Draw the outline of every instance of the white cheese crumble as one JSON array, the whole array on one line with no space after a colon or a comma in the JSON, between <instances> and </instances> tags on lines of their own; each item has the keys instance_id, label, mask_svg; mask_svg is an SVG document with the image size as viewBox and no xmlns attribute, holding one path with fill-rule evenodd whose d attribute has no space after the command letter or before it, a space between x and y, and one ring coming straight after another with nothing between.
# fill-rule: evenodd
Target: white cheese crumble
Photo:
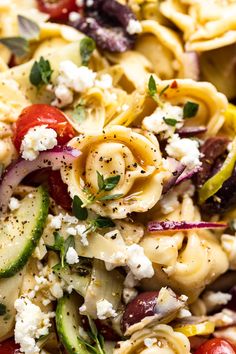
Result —
<instances>
[{"instance_id":1,"label":"white cheese crumble","mask_svg":"<svg viewBox=\"0 0 236 354\"><path fill-rule=\"evenodd\" d=\"M166 152L167 152L169 156L175 158L183 164L190 170L195 168L201 166L201 163L200 158L201 154L199 150L199 143L195 140L194 140L187 138L179 139L181 138L177 135L179 134L175 134L168 140L168 144L166 148Z\"/></svg>"},{"instance_id":2,"label":"white cheese crumble","mask_svg":"<svg viewBox=\"0 0 236 354\"><path fill-rule=\"evenodd\" d=\"M108 301L105 299L99 300L101 301L96 302L97 314L98 319L103 320L107 319L105 318L113 317L117 316L117 314L115 310L113 308L112 304Z\"/></svg>"},{"instance_id":3,"label":"white cheese crumble","mask_svg":"<svg viewBox=\"0 0 236 354\"><path fill-rule=\"evenodd\" d=\"M40 349L37 345L36 340L41 336L47 335L49 332L49 328L51 325L50 318L54 317L55 313L45 313L41 311L40 307L35 305L28 299L23 297L16 300L14 305L17 312L16 314L15 335L15 339L16 343L20 344L20 351L26 354L35 354L40 352Z\"/></svg>"},{"instance_id":4,"label":"white cheese crumble","mask_svg":"<svg viewBox=\"0 0 236 354\"><path fill-rule=\"evenodd\" d=\"M157 339L155 338L145 338L144 341L145 346L148 348L152 347L156 342L157 344Z\"/></svg>"},{"instance_id":5,"label":"white cheese crumble","mask_svg":"<svg viewBox=\"0 0 236 354\"><path fill-rule=\"evenodd\" d=\"M20 207L20 203L19 200L14 197L12 197L11 199L10 197L9 205L9 209L12 211L16 210Z\"/></svg>"},{"instance_id":6,"label":"white cheese crumble","mask_svg":"<svg viewBox=\"0 0 236 354\"><path fill-rule=\"evenodd\" d=\"M69 20L70 22L74 22L80 19L81 15L77 12L73 11L69 13Z\"/></svg>"},{"instance_id":7,"label":"white cheese crumble","mask_svg":"<svg viewBox=\"0 0 236 354\"><path fill-rule=\"evenodd\" d=\"M56 84L54 88L54 91L56 98L52 103L53 106L63 107L67 105L73 101L73 92L81 93L94 86L95 82L96 73L95 73L86 66L77 67L71 60L61 61L59 68L59 74L56 80Z\"/></svg>"},{"instance_id":8,"label":"white cheese crumble","mask_svg":"<svg viewBox=\"0 0 236 354\"><path fill-rule=\"evenodd\" d=\"M179 129L183 124L183 108L178 106L174 106L167 102L162 106L164 107L157 107L155 111L149 116L145 117L142 123L144 129L148 130L157 134L162 133L163 133L165 138L167 138L174 134L175 128ZM169 119L175 119L177 122L175 126L170 125L165 122L164 118Z\"/></svg>"},{"instance_id":9,"label":"white cheese crumble","mask_svg":"<svg viewBox=\"0 0 236 354\"><path fill-rule=\"evenodd\" d=\"M124 286L128 288L132 288L138 285L139 283L138 281L134 276L130 270L126 276L124 283Z\"/></svg>"},{"instance_id":10,"label":"white cheese crumble","mask_svg":"<svg viewBox=\"0 0 236 354\"><path fill-rule=\"evenodd\" d=\"M203 300L205 305L206 305L207 311L208 313L214 310L218 307L222 305L226 305L232 298L232 295L227 293L219 292L221 291L216 292L210 291L208 291L203 294L202 299Z\"/></svg>"},{"instance_id":11,"label":"white cheese crumble","mask_svg":"<svg viewBox=\"0 0 236 354\"><path fill-rule=\"evenodd\" d=\"M140 22L136 20L132 19L130 19L128 25L126 29L127 31L130 35L137 34L142 32L142 27Z\"/></svg>"},{"instance_id":12,"label":"white cheese crumble","mask_svg":"<svg viewBox=\"0 0 236 354\"><path fill-rule=\"evenodd\" d=\"M175 209L179 207L178 195L176 192L172 191L171 191L165 195L164 196L160 201L161 210L163 214L168 214L174 211Z\"/></svg>"},{"instance_id":13,"label":"white cheese crumble","mask_svg":"<svg viewBox=\"0 0 236 354\"><path fill-rule=\"evenodd\" d=\"M42 125L29 129L29 130L24 137L22 141L21 148L22 157L26 160L30 160L31 161L37 158L39 154L40 151L44 151L52 148L57 145L57 134L54 129L48 128L47 129L47 125Z\"/></svg>"},{"instance_id":14,"label":"white cheese crumble","mask_svg":"<svg viewBox=\"0 0 236 354\"><path fill-rule=\"evenodd\" d=\"M78 263L79 262L79 258L78 254L74 248L73 247L69 247L67 252L66 255L66 262L71 265L74 264Z\"/></svg>"},{"instance_id":15,"label":"white cheese crumble","mask_svg":"<svg viewBox=\"0 0 236 354\"><path fill-rule=\"evenodd\" d=\"M140 280L144 278L151 278L154 274L154 270L152 266L152 264L148 257L145 256L143 247L139 246L141 245L134 244L128 247L127 248L127 259L126 263L129 267L131 271L136 279Z\"/></svg>"},{"instance_id":16,"label":"white cheese crumble","mask_svg":"<svg viewBox=\"0 0 236 354\"><path fill-rule=\"evenodd\" d=\"M111 75L107 74L103 74L103 76L102 74L99 80L95 80L95 86L96 86L103 89L108 89L112 87L112 80L113 82Z\"/></svg>"},{"instance_id":17,"label":"white cheese crumble","mask_svg":"<svg viewBox=\"0 0 236 354\"><path fill-rule=\"evenodd\" d=\"M124 288L123 291L123 299L125 303L126 304L130 303L138 294L138 291L134 288Z\"/></svg>"}]
</instances>

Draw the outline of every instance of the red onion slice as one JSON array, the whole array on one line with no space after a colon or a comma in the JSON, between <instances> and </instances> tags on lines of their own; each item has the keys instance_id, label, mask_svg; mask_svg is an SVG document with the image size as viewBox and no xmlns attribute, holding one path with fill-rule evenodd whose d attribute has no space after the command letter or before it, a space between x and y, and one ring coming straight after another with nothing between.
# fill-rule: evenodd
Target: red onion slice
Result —
<instances>
[{"instance_id":1,"label":"red onion slice","mask_svg":"<svg viewBox=\"0 0 236 354\"><path fill-rule=\"evenodd\" d=\"M17 161L11 164L5 172L2 178L0 186L0 212L4 212L6 211L11 197L15 189L24 178L30 173L36 170L49 167L53 170L58 170L64 165L68 165L72 163L81 153L80 151L67 146L63 147L58 146L50 150L48 150L40 153L36 159L32 161L25 160L21 158Z\"/></svg>"},{"instance_id":2,"label":"red onion slice","mask_svg":"<svg viewBox=\"0 0 236 354\"><path fill-rule=\"evenodd\" d=\"M186 166L182 164L178 161L173 158L167 157L167 161L168 160L172 175L165 183L163 186L163 194L167 193L176 183L176 182L183 172Z\"/></svg>"},{"instance_id":3,"label":"red onion slice","mask_svg":"<svg viewBox=\"0 0 236 354\"><path fill-rule=\"evenodd\" d=\"M199 166L189 171L183 171L183 172L176 180L175 185L176 185L186 180L191 179L194 175L200 171L201 171L201 166Z\"/></svg>"},{"instance_id":4,"label":"red onion slice","mask_svg":"<svg viewBox=\"0 0 236 354\"><path fill-rule=\"evenodd\" d=\"M195 229L222 229L228 227L227 223L217 222L207 222L203 221L195 222L175 221L152 221L148 223L148 231L151 232L175 231L183 231Z\"/></svg>"}]
</instances>

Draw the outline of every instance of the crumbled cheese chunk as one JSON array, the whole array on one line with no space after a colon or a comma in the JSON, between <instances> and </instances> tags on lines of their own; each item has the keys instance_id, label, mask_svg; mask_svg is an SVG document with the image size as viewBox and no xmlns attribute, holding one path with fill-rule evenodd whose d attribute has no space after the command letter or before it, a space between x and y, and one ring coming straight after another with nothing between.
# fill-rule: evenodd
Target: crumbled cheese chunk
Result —
<instances>
[{"instance_id":1,"label":"crumbled cheese chunk","mask_svg":"<svg viewBox=\"0 0 236 354\"><path fill-rule=\"evenodd\" d=\"M56 282L50 287L50 291L53 296L57 299L59 299L63 297L63 288L61 283L57 282Z\"/></svg>"},{"instance_id":2,"label":"crumbled cheese chunk","mask_svg":"<svg viewBox=\"0 0 236 354\"><path fill-rule=\"evenodd\" d=\"M16 210L20 207L20 203L19 200L14 197L12 197L9 202L9 209L12 211Z\"/></svg>"},{"instance_id":3,"label":"crumbled cheese chunk","mask_svg":"<svg viewBox=\"0 0 236 354\"><path fill-rule=\"evenodd\" d=\"M130 19L128 25L126 29L129 34L134 35L132 34L137 34L142 32L142 27L140 22L136 20L132 19Z\"/></svg>"},{"instance_id":4,"label":"crumbled cheese chunk","mask_svg":"<svg viewBox=\"0 0 236 354\"><path fill-rule=\"evenodd\" d=\"M20 344L20 351L26 354L35 354L40 352L40 349L37 345L36 340L41 336L49 334L49 328L51 325L50 318L54 317L54 313L45 313L41 311L40 307L34 304L27 298L22 297L16 300L14 305L16 310L15 339L16 343Z\"/></svg>"},{"instance_id":5,"label":"crumbled cheese chunk","mask_svg":"<svg viewBox=\"0 0 236 354\"><path fill-rule=\"evenodd\" d=\"M142 123L144 129L148 130L157 134L162 133L163 133L165 138L167 138L174 134L175 128L179 129L183 124L183 108L178 106L174 106L167 102L162 106L164 107L157 107L155 111L149 116L145 117ZM168 124L164 121L164 118L169 119L175 119L177 122L175 126L172 126Z\"/></svg>"},{"instance_id":6,"label":"crumbled cheese chunk","mask_svg":"<svg viewBox=\"0 0 236 354\"><path fill-rule=\"evenodd\" d=\"M207 310L207 312L210 312L214 310L218 307L222 305L226 305L232 298L232 295L227 293L219 292L221 291L216 292L210 291L208 291L203 294L202 299L204 302L206 306Z\"/></svg>"},{"instance_id":7,"label":"crumbled cheese chunk","mask_svg":"<svg viewBox=\"0 0 236 354\"><path fill-rule=\"evenodd\" d=\"M182 308L184 309L180 309L177 315L177 318L182 318L191 317L192 315L192 314L188 309Z\"/></svg>"},{"instance_id":8,"label":"crumbled cheese chunk","mask_svg":"<svg viewBox=\"0 0 236 354\"><path fill-rule=\"evenodd\" d=\"M174 211L179 206L178 195L176 192L172 191L171 191L165 195L164 196L161 200L160 202L161 210L163 214L168 214Z\"/></svg>"},{"instance_id":9,"label":"crumbled cheese chunk","mask_svg":"<svg viewBox=\"0 0 236 354\"><path fill-rule=\"evenodd\" d=\"M190 170L195 168L201 166L200 156L201 156L199 149L199 143L195 140L194 140L187 138L179 139L181 138L177 135L179 134L175 134L168 140L168 144L166 148L166 153L167 151L168 155L178 160L183 164Z\"/></svg>"},{"instance_id":10,"label":"crumbled cheese chunk","mask_svg":"<svg viewBox=\"0 0 236 354\"><path fill-rule=\"evenodd\" d=\"M153 344L157 343L157 339L155 338L145 338L144 341L145 346L149 348L153 346Z\"/></svg>"},{"instance_id":11,"label":"crumbled cheese chunk","mask_svg":"<svg viewBox=\"0 0 236 354\"><path fill-rule=\"evenodd\" d=\"M66 255L66 262L71 265L74 264L78 263L79 262L79 258L78 254L74 248L73 247L69 247L67 252Z\"/></svg>"},{"instance_id":12,"label":"crumbled cheese chunk","mask_svg":"<svg viewBox=\"0 0 236 354\"><path fill-rule=\"evenodd\" d=\"M132 288L138 285L139 283L138 281L134 276L131 271L129 271L126 277L124 282L124 286L128 288Z\"/></svg>"},{"instance_id":13,"label":"crumbled cheese chunk","mask_svg":"<svg viewBox=\"0 0 236 354\"><path fill-rule=\"evenodd\" d=\"M47 129L47 125L42 125L29 129L29 130L24 137L22 141L21 148L22 157L27 160L33 161L32 160L36 159L39 154L40 151L44 151L52 148L57 145L57 134L54 129L48 128Z\"/></svg>"},{"instance_id":14,"label":"crumbled cheese chunk","mask_svg":"<svg viewBox=\"0 0 236 354\"><path fill-rule=\"evenodd\" d=\"M140 245L134 244L128 247L127 248L127 259L126 263L129 267L131 271L136 279L140 280L144 278L151 278L154 274L154 269L153 269L151 261L146 257L144 253L144 250Z\"/></svg>"},{"instance_id":15,"label":"crumbled cheese chunk","mask_svg":"<svg viewBox=\"0 0 236 354\"><path fill-rule=\"evenodd\" d=\"M112 87L112 79L111 75L107 74L103 74L102 76L101 74L100 80L95 80L95 86L99 86L97 87L104 89L108 89Z\"/></svg>"},{"instance_id":16,"label":"crumbled cheese chunk","mask_svg":"<svg viewBox=\"0 0 236 354\"><path fill-rule=\"evenodd\" d=\"M56 106L61 107L65 106L73 101L73 91L81 93L94 86L95 82L96 73L91 70L85 66L81 66L79 67L75 65L71 60L61 61L59 68L59 74L56 80L56 84L54 88L54 92L56 97L56 99L51 103Z\"/></svg>"},{"instance_id":17,"label":"crumbled cheese chunk","mask_svg":"<svg viewBox=\"0 0 236 354\"><path fill-rule=\"evenodd\" d=\"M81 15L77 12L73 11L69 13L69 20L70 22L74 22L80 19Z\"/></svg>"},{"instance_id":18,"label":"crumbled cheese chunk","mask_svg":"<svg viewBox=\"0 0 236 354\"><path fill-rule=\"evenodd\" d=\"M111 303L105 299L101 300L96 303L97 312L97 315L98 319L103 320L110 317L114 317L118 315L117 314L113 307Z\"/></svg>"},{"instance_id":19,"label":"crumbled cheese chunk","mask_svg":"<svg viewBox=\"0 0 236 354\"><path fill-rule=\"evenodd\" d=\"M134 288L124 288L123 291L123 299L125 303L126 304L130 303L138 294L138 291Z\"/></svg>"},{"instance_id":20,"label":"crumbled cheese chunk","mask_svg":"<svg viewBox=\"0 0 236 354\"><path fill-rule=\"evenodd\" d=\"M84 314L87 310L86 305L84 304L81 306L80 306L79 310L81 314Z\"/></svg>"}]
</instances>

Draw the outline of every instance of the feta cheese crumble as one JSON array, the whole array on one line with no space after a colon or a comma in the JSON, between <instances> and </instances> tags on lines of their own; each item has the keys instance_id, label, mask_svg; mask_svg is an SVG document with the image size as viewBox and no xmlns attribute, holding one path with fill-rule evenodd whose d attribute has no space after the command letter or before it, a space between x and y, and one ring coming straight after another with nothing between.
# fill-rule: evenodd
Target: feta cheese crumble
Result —
<instances>
[{"instance_id":1,"label":"feta cheese crumble","mask_svg":"<svg viewBox=\"0 0 236 354\"><path fill-rule=\"evenodd\" d=\"M96 303L97 312L97 315L98 319L103 320L107 319L105 318L113 317L117 316L117 314L113 308L112 304L108 301L105 299L101 300Z\"/></svg>"},{"instance_id":2,"label":"feta cheese crumble","mask_svg":"<svg viewBox=\"0 0 236 354\"><path fill-rule=\"evenodd\" d=\"M14 197L12 197L9 202L9 209L12 211L16 210L20 207L20 203L19 200Z\"/></svg>"},{"instance_id":3,"label":"feta cheese crumble","mask_svg":"<svg viewBox=\"0 0 236 354\"><path fill-rule=\"evenodd\" d=\"M126 304L130 303L138 294L138 291L134 288L124 288L123 291L123 299L125 303Z\"/></svg>"},{"instance_id":4,"label":"feta cheese crumble","mask_svg":"<svg viewBox=\"0 0 236 354\"><path fill-rule=\"evenodd\" d=\"M130 269L136 279L140 280L144 278L151 278L154 274L154 270L152 266L152 264L148 257L145 256L143 247L139 246L141 245L134 244L127 248L127 259L126 263Z\"/></svg>"},{"instance_id":5,"label":"feta cheese crumble","mask_svg":"<svg viewBox=\"0 0 236 354\"><path fill-rule=\"evenodd\" d=\"M100 80L95 80L95 86L96 86L103 89L108 89L112 87L112 79L111 75L107 74L103 74L103 76L102 74Z\"/></svg>"},{"instance_id":6,"label":"feta cheese crumble","mask_svg":"<svg viewBox=\"0 0 236 354\"><path fill-rule=\"evenodd\" d=\"M71 265L74 264L78 263L79 262L79 258L78 254L74 248L73 247L69 247L67 252L66 255L66 262Z\"/></svg>"},{"instance_id":7,"label":"feta cheese crumble","mask_svg":"<svg viewBox=\"0 0 236 354\"><path fill-rule=\"evenodd\" d=\"M179 207L178 195L175 191L171 191L165 195L164 196L160 201L161 210L163 214L168 214L172 212L177 208Z\"/></svg>"},{"instance_id":8,"label":"feta cheese crumble","mask_svg":"<svg viewBox=\"0 0 236 354\"><path fill-rule=\"evenodd\" d=\"M164 107L157 107L155 111L149 116L145 117L142 123L144 129L148 130L157 134L162 133L164 133L164 137L167 138L174 134L174 132L176 128L178 129L182 127L183 123L183 108L178 106L174 106L167 102L162 106ZM175 126L170 125L165 122L164 118L168 119L175 119L177 122Z\"/></svg>"},{"instance_id":9,"label":"feta cheese crumble","mask_svg":"<svg viewBox=\"0 0 236 354\"><path fill-rule=\"evenodd\" d=\"M94 86L95 82L96 73L95 73L86 66L77 67L71 60L61 61L59 68L59 74L56 80L56 84L54 90L56 98L52 103L53 106L63 107L69 104L73 101L73 92L81 93Z\"/></svg>"},{"instance_id":10,"label":"feta cheese crumble","mask_svg":"<svg viewBox=\"0 0 236 354\"><path fill-rule=\"evenodd\" d=\"M200 158L201 154L199 150L199 144L196 140L188 139L190 138L185 138L181 139L178 134L175 134L168 140L168 144L166 148L166 152L167 152L169 156L175 158L183 164L186 165L187 169L190 170L195 168L201 166L201 163Z\"/></svg>"},{"instance_id":11,"label":"feta cheese crumble","mask_svg":"<svg viewBox=\"0 0 236 354\"><path fill-rule=\"evenodd\" d=\"M40 349L37 345L36 340L41 336L47 335L49 332L49 328L51 325L50 320L55 314L51 312L47 314L41 311L40 307L35 305L28 299L23 297L16 300L14 305L17 312L16 314L15 335L15 342L20 344L20 352L27 354L35 354L40 352Z\"/></svg>"},{"instance_id":12,"label":"feta cheese crumble","mask_svg":"<svg viewBox=\"0 0 236 354\"><path fill-rule=\"evenodd\" d=\"M52 148L57 145L57 134L54 129L48 128L47 129L47 125L42 125L29 129L29 130L24 137L22 141L21 148L22 157L26 160L30 160L31 161L37 158L39 154L40 151L44 151Z\"/></svg>"},{"instance_id":13,"label":"feta cheese crumble","mask_svg":"<svg viewBox=\"0 0 236 354\"><path fill-rule=\"evenodd\" d=\"M129 34L132 35L137 34L142 32L142 27L140 22L136 20L132 19L130 19L128 25L126 29Z\"/></svg>"}]
</instances>

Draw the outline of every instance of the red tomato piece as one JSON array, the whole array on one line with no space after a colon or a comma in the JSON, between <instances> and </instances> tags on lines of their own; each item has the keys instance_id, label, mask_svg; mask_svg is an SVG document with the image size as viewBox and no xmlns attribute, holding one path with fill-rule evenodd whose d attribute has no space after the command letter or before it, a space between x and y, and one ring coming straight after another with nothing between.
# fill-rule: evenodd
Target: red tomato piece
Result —
<instances>
[{"instance_id":1,"label":"red tomato piece","mask_svg":"<svg viewBox=\"0 0 236 354\"><path fill-rule=\"evenodd\" d=\"M49 14L50 18L56 20L60 20L67 19L68 15L71 11L76 11L78 8L76 4L76 0L59 0L55 1L45 0L37 0L38 9L43 12Z\"/></svg>"},{"instance_id":2,"label":"red tomato piece","mask_svg":"<svg viewBox=\"0 0 236 354\"><path fill-rule=\"evenodd\" d=\"M5 342L0 343L0 354L14 354L19 353L19 346L16 344L15 343L13 338L11 338L4 341Z\"/></svg>"},{"instance_id":3,"label":"red tomato piece","mask_svg":"<svg viewBox=\"0 0 236 354\"><path fill-rule=\"evenodd\" d=\"M75 136L75 132L73 128L66 118L64 114L58 109L49 105L43 104L33 104L33 105L26 107L21 113L17 121L16 120L15 128L13 136L13 142L17 150L20 151L20 147L23 139L28 130L36 126L45 125L49 128L54 129L57 133L57 139L59 145L63 145L67 143L71 139Z\"/></svg>"},{"instance_id":4,"label":"red tomato piece","mask_svg":"<svg viewBox=\"0 0 236 354\"><path fill-rule=\"evenodd\" d=\"M195 354L236 354L236 351L235 346L231 345L229 342L224 339L220 338L216 338L209 340L201 345L196 351Z\"/></svg>"},{"instance_id":5,"label":"red tomato piece","mask_svg":"<svg viewBox=\"0 0 236 354\"><path fill-rule=\"evenodd\" d=\"M48 179L49 187L49 192L51 196L55 201L55 202L63 208L68 211L70 211L72 207L72 200L69 195L68 193L68 189L67 185L63 182L60 173L60 171L50 171Z\"/></svg>"}]
</instances>

